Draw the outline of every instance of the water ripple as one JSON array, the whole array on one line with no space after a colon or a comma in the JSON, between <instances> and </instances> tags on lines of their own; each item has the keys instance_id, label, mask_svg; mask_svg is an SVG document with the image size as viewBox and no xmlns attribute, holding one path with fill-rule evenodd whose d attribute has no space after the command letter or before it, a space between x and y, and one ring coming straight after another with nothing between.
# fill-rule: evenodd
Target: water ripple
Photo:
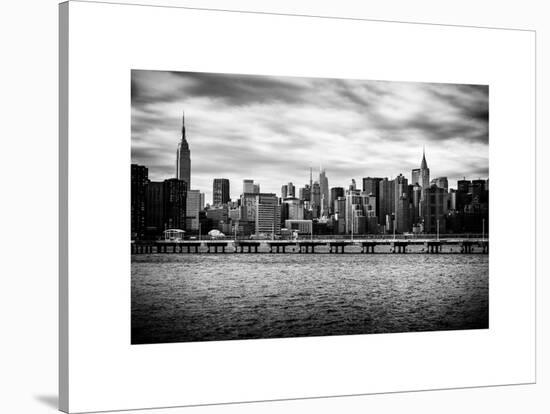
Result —
<instances>
[{"instance_id":1,"label":"water ripple","mask_svg":"<svg viewBox=\"0 0 550 414\"><path fill-rule=\"evenodd\" d=\"M488 256L484 255L314 255L279 255L275 254L165 255L132 256L132 344L263 338L291 337L488 328Z\"/></svg>"}]
</instances>

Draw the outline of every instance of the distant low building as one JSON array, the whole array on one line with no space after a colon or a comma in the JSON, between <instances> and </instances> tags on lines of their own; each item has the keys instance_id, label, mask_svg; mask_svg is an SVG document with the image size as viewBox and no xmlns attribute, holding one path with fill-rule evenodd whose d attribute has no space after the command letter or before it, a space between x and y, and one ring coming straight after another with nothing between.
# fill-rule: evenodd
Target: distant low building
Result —
<instances>
[{"instance_id":1,"label":"distant low building","mask_svg":"<svg viewBox=\"0 0 550 414\"><path fill-rule=\"evenodd\" d=\"M313 221L311 220L285 220L285 228L286 228L292 231L297 231L299 235L300 234L311 234L313 227Z\"/></svg>"},{"instance_id":2,"label":"distant low building","mask_svg":"<svg viewBox=\"0 0 550 414\"><path fill-rule=\"evenodd\" d=\"M255 217L255 232L257 235L262 234L280 234L281 226L281 210L278 198L275 194L256 194Z\"/></svg>"},{"instance_id":3,"label":"distant low building","mask_svg":"<svg viewBox=\"0 0 550 414\"><path fill-rule=\"evenodd\" d=\"M228 209L227 205L223 205L219 206L213 206L206 210L206 217L211 221L214 228L223 231L222 229L223 225L227 223L229 219L228 213Z\"/></svg>"}]
</instances>

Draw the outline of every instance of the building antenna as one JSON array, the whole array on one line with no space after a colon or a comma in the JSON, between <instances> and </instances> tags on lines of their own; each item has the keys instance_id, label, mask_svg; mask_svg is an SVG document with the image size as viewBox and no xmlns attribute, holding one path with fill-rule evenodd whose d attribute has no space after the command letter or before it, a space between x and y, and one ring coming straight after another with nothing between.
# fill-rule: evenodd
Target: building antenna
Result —
<instances>
[{"instance_id":1,"label":"building antenna","mask_svg":"<svg viewBox=\"0 0 550 414\"><path fill-rule=\"evenodd\" d=\"M186 140L185 120L185 114L183 110L182 113L182 141L185 140Z\"/></svg>"}]
</instances>

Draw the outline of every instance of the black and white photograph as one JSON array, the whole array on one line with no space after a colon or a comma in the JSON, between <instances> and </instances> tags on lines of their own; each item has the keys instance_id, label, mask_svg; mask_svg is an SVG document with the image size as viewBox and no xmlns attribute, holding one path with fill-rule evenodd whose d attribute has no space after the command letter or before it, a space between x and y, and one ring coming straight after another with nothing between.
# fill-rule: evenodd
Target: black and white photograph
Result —
<instances>
[{"instance_id":1,"label":"black and white photograph","mask_svg":"<svg viewBox=\"0 0 550 414\"><path fill-rule=\"evenodd\" d=\"M131 70L131 345L168 343L489 329L489 85L192 72Z\"/></svg>"}]
</instances>

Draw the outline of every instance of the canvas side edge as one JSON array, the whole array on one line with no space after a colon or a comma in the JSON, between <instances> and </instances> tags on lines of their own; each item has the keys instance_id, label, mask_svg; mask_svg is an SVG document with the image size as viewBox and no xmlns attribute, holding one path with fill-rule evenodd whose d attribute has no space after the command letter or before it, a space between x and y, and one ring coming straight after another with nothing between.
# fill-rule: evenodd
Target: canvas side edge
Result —
<instances>
[{"instance_id":1,"label":"canvas side edge","mask_svg":"<svg viewBox=\"0 0 550 414\"><path fill-rule=\"evenodd\" d=\"M59 168L58 172L59 188L58 212L59 216L59 255L58 259L59 273L59 307L58 311L59 325L58 331L59 335L58 353L59 351L58 406L62 412L69 412L69 335L68 324L69 320L68 257L68 133L69 121L68 117L69 67L69 2L59 4L59 85Z\"/></svg>"}]
</instances>

